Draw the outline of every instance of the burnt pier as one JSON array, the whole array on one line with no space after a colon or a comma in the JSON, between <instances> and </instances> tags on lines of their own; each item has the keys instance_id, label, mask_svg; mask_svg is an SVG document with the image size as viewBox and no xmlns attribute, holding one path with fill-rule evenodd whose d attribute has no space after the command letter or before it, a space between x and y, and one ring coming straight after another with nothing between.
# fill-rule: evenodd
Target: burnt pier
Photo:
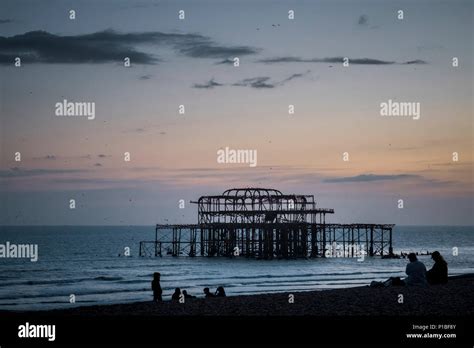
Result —
<instances>
[{"instance_id":1,"label":"burnt pier","mask_svg":"<svg viewBox=\"0 0 474 348\"><path fill-rule=\"evenodd\" d=\"M326 215L335 213L333 209L317 207L313 195L284 194L278 190L257 188L229 189L221 195L203 196L191 203L198 205L198 224L157 224L155 231L155 241L140 241L140 256L162 256L166 254L175 256L242 257L262 259L282 259L328 257L334 254L336 248L349 257L354 257L361 250L368 256L376 256L389 257L393 256L392 237L393 224L374 224L358 223L348 224L326 223Z\"/></svg>"}]
</instances>

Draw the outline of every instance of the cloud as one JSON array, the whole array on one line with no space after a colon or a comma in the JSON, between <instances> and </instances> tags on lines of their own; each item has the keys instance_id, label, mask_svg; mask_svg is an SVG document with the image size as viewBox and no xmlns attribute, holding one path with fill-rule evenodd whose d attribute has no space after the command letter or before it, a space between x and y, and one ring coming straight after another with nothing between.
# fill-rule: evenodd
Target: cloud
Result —
<instances>
[{"instance_id":1,"label":"cloud","mask_svg":"<svg viewBox=\"0 0 474 348\"><path fill-rule=\"evenodd\" d=\"M234 64L234 60L230 58L226 58L226 59L216 62L215 65L232 65Z\"/></svg>"},{"instance_id":2,"label":"cloud","mask_svg":"<svg viewBox=\"0 0 474 348\"><path fill-rule=\"evenodd\" d=\"M247 78L232 84L229 86L249 87L259 89L265 89L274 88L278 86L281 86L292 80L304 77L312 71L308 70L303 73L297 73L293 74L286 78L280 81L272 82L270 81L270 77L262 76L264 77L259 77ZM226 84L219 83L212 79L207 82L203 84L194 84L193 88L211 89L215 87L225 86Z\"/></svg>"},{"instance_id":3,"label":"cloud","mask_svg":"<svg viewBox=\"0 0 474 348\"><path fill-rule=\"evenodd\" d=\"M307 72L301 73L297 73L292 75L285 79L280 82L280 85L282 85L294 79L303 77L311 72L310 70L305 71Z\"/></svg>"},{"instance_id":4,"label":"cloud","mask_svg":"<svg viewBox=\"0 0 474 348\"><path fill-rule=\"evenodd\" d=\"M360 16L358 20L358 25L364 26L368 25L368 23L369 19L367 15L364 14Z\"/></svg>"},{"instance_id":5,"label":"cloud","mask_svg":"<svg viewBox=\"0 0 474 348\"><path fill-rule=\"evenodd\" d=\"M407 62L401 63L404 64L408 65L415 64L427 64L427 62L426 61L417 59L418 60L405 61Z\"/></svg>"},{"instance_id":6,"label":"cloud","mask_svg":"<svg viewBox=\"0 0 474 348\"><path fill-rule=\"evenodd\" d=\"M202 41L198 41L194 43L190 43L186 44L184 48L180 48L179 51L183 54L190 57L199 58L225 58L237 56L242 56L254 54L260 50L246 46L240 46L228 47L215 45L210 42L207 42L207 39Z\"/></svg>"},{"instance_id":7,"label":"cloud","mask_svg":"<svg viewBox=\"0 0 474 348\"><path fill-rule=\"evenodd\" d=\"M281 57L267 58L258 60L258 62L263 63L269 64L278 63L291 63L310 62L315 62L315 60L313 59L306 59L299 57L283 56L285 57Z\"/></svg>"},{"instance_id":8,"label":"cloud","mask_svg":"<svg viewBox=\"0 0 474 348\"><path fill-rule=\"evenodd\" d=\"M23 169L18 167L14 167L7 170L0 170L0 177L4 178L23 177L37 176L41 175L58 174L64 174L79 173L84 172L84 170L74 169Z\"/></svg>"},{"instance_id":9,"label":"cloud","mask_svg":"<svg viewBox=\"0 0 474 348\"><path fill-rule=\"evenodd\" d=\"M388 61L370 58L349 58L349 63L351 64L364 65L387 65L396 64L396 62L392 61ZM342 57L335 57L333 58L326 58L324 62L339 63L343 61Z\"/></svg>"},{"instance_id":10,"label":"cloud","mask_svg":"<svg viewBox=\"0 0 474 348\"><path fill-rule=\"evenodd\" d=\"M194 88L211 89L215 87L223 86L223 84L216 82L213 77L212 79L211 79L207 82L203 84L194 84L193 87Z\"/></svg>"},{"instance_id":11,"label":"cloud","mask_svg":"<svg viewBox=\"0 0 474 348\"><path fill-rule=\"evenodd\" d=\"M270 77L262 77L248 78L234 84L232 86L248 86L254 88L273 88L277 86L281 86L292 80L303 77L311 72L309 69L307 72L301 73L292 74L292 75L278 82L270 82Z\"/></svg>"},{"instance_id":12,"label":"cloud","mask_svg":"<svg viewBox=\"0 0 474 348\"><path fill-rule=\"evenodd\" d=\"M54 155L44 155L46 156L38 157L33 157L33 159L40 159L51 160L55 160L58 158Z\"/></svg>"},{"instance_id":13,"label":"cloud","mask_svg":"<svg viewBox=\"0 0 474 348\"><path fill-rule=\"evenodd\" d=\"M370 174L362 174L355 176L350 177L346 177L328 178L323 180L323 182L328 183L336 183L359 182L363 182L384 181L389 180L391 181L396 180L400 180L418 178L422 177L418 175L408 174L384 175Z\"/></svg>"},{"instance_id":14,"label":"cloud","mask_svg":"<svg viewBox=\"0 0 474 348\"><path fill-rule=\"evenodd\" d=\"M43 31L34 31L23 34L10 37L0 37L0 51L6 52L0 55L0 63L4 63L11 62L15 56L20 56L25 61L35 63L99 63L123 61L124 57L129 57L133 63L142 64L151 64L156 63L158 59L147 53L137 51L133 46L138 43L144 43L156 41L159 38L153 33L120 34L110 30L90 34L71 36L62 36L56 35Z\"/></svg>"},{"instance_id":15,"label":"cloud","mask_svg":"<svg viewBox=\"0 0 474 348\"><path fill-rule=\"evenodd\" d=\"M307 58L288 56L279 57L267 58L258 60L258 62L267 64L284 63L342 63L345 57L339 57L313 58ZM398 63L394 61L390 61L382 60L371 58L349 58L349 63L359 65L381 65L404 64L426 64L426 62L422 60L411 60L406 62Z\"/></svg>"},{"instance_id":16,"label":"cloud","mask_svg":"<svg viewBox=\"0 0 474 348\"><path fill-rule=\"evenodd\" d=\"M94 63L123 62L124 57L129 57L133 64L157 64L160 60L152 54L139 51L136 47L142 44L154 44L160 46L167 46L174 50L178 53L193 58L228 58L232 56L242 56L258 53L258 49L246 46L230 46L220 45L203 35L190 33L186 34L155 32L120 33L113 30L107 30L88 34L65 36L52 34L45 31L32 31L19 35L8 37L0 37L0 63L9 64L19 55L25 62L40 63Z\"/></svg>"},{"instance_id":17,"label":"cloud","mask_svg":"<svg viewBox=\"0 0 474 348\"><path fill-rule=\"evenodd\" d=\"M449 161L451 162L437 163L431 163L432 166L465 166L472 167L474 164L474 162L469 161L465 162L457 162Z\"/></svg>"},{"instance_id":18,"label":"cloud","mask_svg":"<svg viewBox=\"0 0 474 348\"><path fill-rule=\"evenodd\" d=\"M0 24L6 24L14 22L12 19L0 19Z\"/></svg>"},{"instance_id":19,"label":"cloud","mask_svg":"<svg viewBox=\"0 0 474 348\"><path fill-rule=\"evenodd\" d=\"M276 84L270 83L267 82L270 80L270 77L256 77L252 78L247 78L233 84L233 86L247 86L260 89L261 88L273 88L277 85Z\"/></svg>"},{"instance_id":20,"label":"cloud","mask_svg":"<svg viewBox=\"0 0 474 348\"><path fill-rule=\"evenodd\" d=\"M342 63L345 57L337 57L315 58L306 58L287 56L282 57L278 57L262 59L257 62L269 64L280 63ZM394 64L394 61L387 61L369 58L349 58L349 62L352 64L373 65Z\"/></svg>"}]
</instances>

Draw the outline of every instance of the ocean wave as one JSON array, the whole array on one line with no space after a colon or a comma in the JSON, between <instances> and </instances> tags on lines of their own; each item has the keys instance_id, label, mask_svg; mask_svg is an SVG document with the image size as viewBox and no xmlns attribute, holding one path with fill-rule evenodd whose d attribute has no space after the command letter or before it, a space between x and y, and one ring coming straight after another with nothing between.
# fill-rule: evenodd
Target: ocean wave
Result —
<instances>
[{"instance_id":1,"label":"ocean wave","mask_svg":"<svg viewBox=\"0 0 474 348\"><path fill-rule=\"evenodd\" d=\"M117 276L101 276L93 278L93 280L108 281L119 281L124 279L123 277Z\"/></svg>"},{"instance_id":2,"label":"ocean wave","mask_svg":"<svg viewBox=\"0 0 474 348\"><path fill-rule=\"evenodd\" d=\"M54 284L59 285L72 284L89 281L119 281L124 279L123 277L115 276L100 276L92 278L80 278L64 279L42 280L32 280L12 282L4 282L0 283L0 287L8 287L20 285L47 285Z\"/></svg>"},{"instance_id":3,"label":"ocean wave","mask_svg":"<svg viewBox=\"0 0 474 348\"><path fill-rule=\"evenodd\" d=\"M314 273L292 274L272 275L274 274L260 274L249 276L231 276L227 277L218 275L220 276L184 277L180 277L179 281L205 281L213 279L219 279L224 281L241 280L266 279L274 279L275 281L292 282L296 279L303 278L315 279L314 277L318 277L317 279L323 280L332 279L338 279L337 277L345 276L357 279L371 279L379 277L383 275L389 276L395 273L400 273L400 270L395 271L385 270L383 271L357 272L337 273ZM174 281L171 277L167 275L166 280L169 281ZM356 274L358 276L363 275L363 277L352 277ZM151 275L147 278L152 279ZM346 279L345 277L340 279ZM325 278L318 278L323 277Z\"/></svg>"}]
</instances>

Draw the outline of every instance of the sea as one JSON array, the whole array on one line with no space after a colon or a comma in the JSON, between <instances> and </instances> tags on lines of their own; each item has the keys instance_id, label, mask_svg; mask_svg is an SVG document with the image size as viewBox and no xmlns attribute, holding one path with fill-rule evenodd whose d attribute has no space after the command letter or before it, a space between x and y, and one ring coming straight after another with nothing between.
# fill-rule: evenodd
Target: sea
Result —
<instances>
[{"instance_id":1,"label":"sea","mask_svg":"<svg viewBox=\"0 0 474 348\"><path fill-rule=\"evenodd\" d=\"M258 260L242 258L213 258L163 255L163 257L139 257L139 242L143 240L154 240L154 226L0 226L0 244L38 244L38 260L32 263L30 259L0 258L0 310L36 310L55 309L89 305L148 301L152 299L151 284L153 272L160 272L164 300L170 299L176 287L187 290L189 294L202 296L204 287L209 287L212 291L223 285L228 296L331 289L367 285L373 280L380 281L392 276L404 277L407 259L387 259L365 257L363 262L353 258L326 258L287 260ZM393 233L394 252L416 252L423 253L439 250L448 263L450 275L474 273L474 226L395 226ZM434 264L430 256L418 256L428 269ZM129 249L131 256L124 256Z\"/></svg>"}]
</instances>

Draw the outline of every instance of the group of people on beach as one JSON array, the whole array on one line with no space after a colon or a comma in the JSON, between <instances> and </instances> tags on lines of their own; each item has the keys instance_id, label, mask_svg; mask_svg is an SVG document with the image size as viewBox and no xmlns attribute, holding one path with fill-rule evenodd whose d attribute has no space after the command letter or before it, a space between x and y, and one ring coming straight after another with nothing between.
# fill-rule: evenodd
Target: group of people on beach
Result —
<instances>
[{"instance_id":1,"label":"group of people on beach","mask_svg":"<svg viewBox=\"0 0 474 348\"><path fill-rule=\"evenodd\" d=\"M446 284L448 281L448 266L442 255L437 250L431 254L434 264L431 269L427 271L425 265L417 259L417 254L411 252L407 255L409 262L406 267L407 278L403 279L399 277L392 277L384 282L379 282L373 281L370 287L405 286L425 286L439 284ZM153 298L155 302L162 302L162 289L160 283L160 272L155 272L153 280L151 285L153 293ZM226 297L225 289L220 285L213 294L208 287L203 289L205 298ZM172 296L172 301L179 301L183 298L188 299L197 297L187 293L187 291L176 288Z\"/></svg>"},{"instance_id":2,"label":"group of people on beach","mask_svg":"<svg viewBox=\"0 0 474 348\"><path fill-rule=\"evenodd\" d=\"M151 286L153 293L153 300L156 302L162 302L162 290L160 282L161 274L155 271ZM205 298L218 297L227 297L224 289L221 285L216 289L215 293L211 293L209 288L207 287L203 289L204 294ZM188 294L186 290L181 290L180 288L176 288L172 296L172 301L180 301L183 297L184 299L197 298L195 296Z\"/></svg>"},{"instance_id":3,"label":"group of people on beach","mask_svg":"<svg viewBox=\"0 0 474 348\"><path fill-rule=\"evenodd\" d=\"M431 269L427 271L425 265L420 261L418 259L416 253L409 253L408 256L409 262L406 267L406 272L407 276L404 280L397 277L392 277L384 282L372 282L371 287L390 286L424 286L440 284L446 284L448 281L448 266L442 255L437 251L435 251L430 255L434 262L434 264Z\"/></svg>"},{"instance_id":4,"label":"group of people on beach","mask_svg":"<svg viewBox=\"0 0 474 348\"><path fill-rule=\"evenodd\" d=\"M224 288L221 286L217 288L215 293L214 294L210 292L210 289L206 287L206 288L203 289L204 295L205 293L205 298L220 297L226 297L226 294Z\"/></svg>"}]
</instances>

